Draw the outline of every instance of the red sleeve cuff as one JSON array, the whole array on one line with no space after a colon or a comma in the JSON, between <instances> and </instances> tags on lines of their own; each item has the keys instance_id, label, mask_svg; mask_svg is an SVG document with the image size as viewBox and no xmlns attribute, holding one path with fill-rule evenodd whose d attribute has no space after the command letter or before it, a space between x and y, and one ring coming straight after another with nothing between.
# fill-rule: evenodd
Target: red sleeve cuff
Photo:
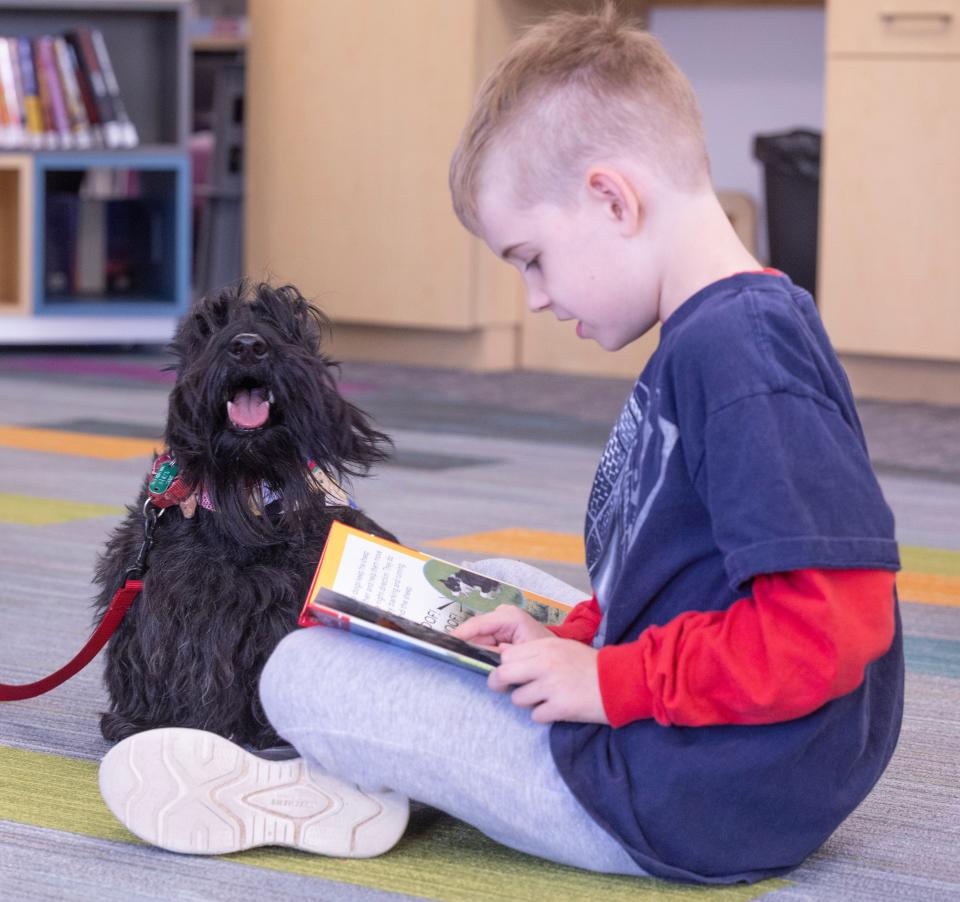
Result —
<instances>
[{"instance_id":1,"label":"red sleeve cuff","mask_svg":"<svg viewBox=\"0 0 960 902\"><path fill-rule=\"evenodd\" d=\"M602 612L595 596L578 604L568 613L563 623L557 626L548 626L548 629L558 637L587 643L591 643L602 621Z\"/></svg>"},{"instance_id":2,"label":"red sleeve cuff","mask_svg":"<svg viewBox=\"0 0 960 902\"><path fill-rule=\"evenodd\" d=\"M654 697L647 684L643 652L639 640L631 643L606 646L600 649L598 657L598 673L601 698L608 721L614 728L623 726L636 720L654 717Z\"/></svg>"}]
</instances>

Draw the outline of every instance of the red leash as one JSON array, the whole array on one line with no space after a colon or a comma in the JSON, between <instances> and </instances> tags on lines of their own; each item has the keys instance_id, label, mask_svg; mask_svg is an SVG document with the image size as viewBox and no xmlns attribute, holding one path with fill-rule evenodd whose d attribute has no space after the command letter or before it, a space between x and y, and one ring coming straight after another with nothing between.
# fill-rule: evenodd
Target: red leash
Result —
<instances>
[{"instance_id":1,"label":"red leash","mask_svg":"<svg viewBox=\"0 0 960 902\"><path fill-rule=\"evenodd\" d=\"M24 684L0 684L0 702L23 700L41 695L59 686L84 668L99 652L117 628L130 607L143 588L143 577L146 567L146 559L153 542L153 534L160 514L148 499L144 507L145 525L145 537L134 566L127 571L123 586L117 590L95 631L74 658L55 672L35 682Z\"/></svg>"},{"instance_id":2,"label":"red leash","mask_svg":"<svg viewBox=\"0 0 960 902\"><path fill-rule=\"evenodd\" d=\"M107 610L93 634L77 655L60 669L45 677L32 683L12 685L0 683L0 701L14 701L26 699L41 695L55 688L72 677L82 669L94 658L114 632L143 586L142 580L126 580L125 585L116 592Z\"/></svg>"}]
</instances>

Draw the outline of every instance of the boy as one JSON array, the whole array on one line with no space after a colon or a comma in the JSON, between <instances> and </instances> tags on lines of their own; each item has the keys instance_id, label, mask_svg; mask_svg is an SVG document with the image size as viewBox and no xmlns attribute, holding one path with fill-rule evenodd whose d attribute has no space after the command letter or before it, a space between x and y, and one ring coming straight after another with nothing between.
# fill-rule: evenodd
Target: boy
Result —
<instances>
[{"instance_id":1,"label":"boy","mask_svg":"<svg viewBox=\"0 0 960 902\"><path fill-rule=\"evenodd\" d=\"M457 632L464 639L501 648L502 664L489 678L490 694L470 674L328 630L307 630L284 640L265 669L260 691L271 722L311 763L317 780L344 780L367 788L365 794L344 783L341 809L380 824L380 842L342 852L343 826L329 826L326 841L299 845L336 854L373 854L388 847L404 829L396 793L442 808L514 848L597 871L716 883L761 879L793 868L818 847L869 792L894 752L902 709L902 651L893 575L899 565L892 519L872 472L847 382L808 295L779 273L763 270L738 241L711 189L699 113L688 83L653 38L621 22L610 5L597 14L554 16L521 39L483 85L450 170L455 209L466 226L524 274L530 309L577 321L577 334L614 352L662 322L660 345L640 376L601 458L588 507L585 538L594 598L577 606L555 635L516 609L506 608L468 620ZM113 751L101 771L107 801L129 769ZM198 758L180 734L167 740L181 777ZM244 784L221 739L212 739L200 759L221 756L228 779ZM123 820L151 841L159 842L158 816L143 824L113 801ZM164 739L143 733L142 773ZM187 851L202 850L168 829L163 845ZM379 819L358 802L378 786ZM492 563L489 574L524 584L507 565ZM230 813L255 826L238 800Z\"/></svg>"}]
</instances>

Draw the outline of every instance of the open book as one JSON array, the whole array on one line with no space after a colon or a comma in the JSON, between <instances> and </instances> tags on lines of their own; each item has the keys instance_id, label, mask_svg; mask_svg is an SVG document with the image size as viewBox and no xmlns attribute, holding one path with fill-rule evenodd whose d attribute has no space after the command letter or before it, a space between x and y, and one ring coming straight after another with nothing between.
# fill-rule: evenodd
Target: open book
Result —
<instances>
[{"instance_id":1,"label":"open book","mask_svg":"<svg viewBox=\"0 0 960 902\"><path fill-rule=\"evenodd\" d=\"M515 604L546 625L560 624L571 607L490 578L445 561L335 522L332 526L299 620L301 626L332 626L408 648L484 674L499 665L499 655L450 636L449 632L473 615L490 611L502 604Z\"/></svg>"}]
</instances>

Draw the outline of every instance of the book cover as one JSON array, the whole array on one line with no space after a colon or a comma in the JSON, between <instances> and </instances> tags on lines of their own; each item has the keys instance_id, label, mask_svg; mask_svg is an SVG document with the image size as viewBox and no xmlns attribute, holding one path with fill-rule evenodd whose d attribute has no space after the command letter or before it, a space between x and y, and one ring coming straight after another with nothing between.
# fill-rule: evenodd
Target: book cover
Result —
<instances>
[{"instance_id":1,"label":"book cover","mask_svg":"<svg viewBox=\"0 0 960 902\"><path fill-rule=\"evenodd\" d=\"M300 626L322 626L341 629L435 658L467 669L486 674L500 664L500 656L492 650L477 647L447 634L399 616L362 603L322 587L317 592L309 613L301 617Z\"/></svg>"},{"instance_id":2,"label":"book cover","mask_svg":"<svg viewBox=\"0 0 960 902\"><path fill-rule=\"evenodd\" d=\"M6 93L3 85L2 76L0 72L0 148L7 148L11 146L11 119L6 100ZM4 40L0 37L0 44Z\"/></svg>"},{"instance_id":3,"label":"book cover","mask_svg":"<svg viewBox=\"0 0 960 902\"><path fill-rule=\"evenodd\" d=\"M41 116L43 125L42 136L42 146L46 149L55 149L57 145L57 138L51 96L48 85L46 71L41 63L39 41L35 39L32 44L32 56L40 101Z\"/></svg>"},{"instance_id":4,"label":"book cover","mask_svg":"<svg viewBox=\"0 0 960 902\"><path fill-rule=\"evenodd\" d=\"M29 148L32 142L27 125L27 114L25 102L25 96L21 71L19 41L15 38L6 38L10 60L14 90L19 108L20 126L20 135L19 146L23 148Z\"/></svg>"},{"instance_id":5,"label":"book cover","mask_svg":"<svg viewBox=\"0 0 960 902\"><path fill-rule=\"evenodd\" d=\"M71 296L74 290L74 275L77 232L78 198L75 193L49 193L46 199L46 228L44 238L44 284L48 296Z\"/></svg>"},{"instance_id":6,"label":"book cover","mask_svg":"<svg viewBox=\"0 0 960 902\"><path fill-rule=\"evenodd\" d=\"M154 260L152 252L156 225L147 201L136 198L114 198L106 202L105 238L106 246L104 267L105 293L109 296L131 296L149 297L158 295L161 266Z\"/></svg>"},{"instance_id":7,"label":"book cover","mask_svg":"<svg viewBox=\"0 0 960 902\"><path fill-rule=\"evenodd\" d=\"M59 77L59 81L72 134L77 147L81 149L88 149L92 143L90 128L73 64L69 46L63 37L56 37L53 41L53 52Z\"/></svg>"},{"instance_id":8,"label":"book cover","mask_svg":"<svg viewBox=\"0 0 960 902\"><path fill-rule=\"evenodd\" d=\"M80 195L79 200L78 225L77 229L78 235L76 258L75 290L78 295L100 296L106 292L107 231L106 209L108 201L98 198L85 197Z\"/></svg>"},{"instance_id":9,"label":"book cover","mask_svg":"<svg viewBox=\"0 0 960 902\"><path fill-rule=\"evenodd\" d=\"M102 32L97 29L92 29L89 34L93 49L103 80L106 92L109 97L113 115L113 123L118 142L118 146L130 148L137 146L139 139L136 129L129 117L121 97L119 84L115 75L108 49Z\"/></svg>"},{"instance_id":10,"label":"book cover","mask_svg":"<svg viewBox=\"0 0 960 902\"><path fill-rule=\"evenodd\" d=\"M43 35L37 39L35 46L35 57L38 73L41 83L41 94L45 84L53 129L57 136L57 146L70 149L75 145L64 99L54 52L53 38Z\"/></svg>"},{"instance_id":11,"label":"book cover","mask_svg":"<svg viewBox=\"0 0 960 902\"><path fill-rule=\"evenodd\" d=\"M89 70L83 62L82 51L78 34L70 31L64 38L87 120L90 130L92 143L98 147L103 146L103 139L100 115Z\"/></svg>"},{"instance_id":12,"label":"book cover","mask_svg":"<svg viewBox=\"0 0 960 902\"><path fill-rule=\"evenodd\" d=\"M471 616L491 611L502 604L516 605L547 626L561 623L571 607L476 572L335 522L332 526L300 617L301 626L328 625L404 646L478 672L490 672L500 661L493 652L462 642L447 634Z\"/></svg>"},{"instance_id":13,"label":"book cover","mask_svg":"<svg viewBox=\"0 0 960 902\"><path fill-rule=\"evenodd\" d=\"M112 101L108 92L98 61L90 29L80 28L68 35L68 39L75 47L83 70L92 92L97 111L97 120L100 125L103 143L111 149L123 146L119 126L116 124Z\"/></svg>"},{"instance_id":14,"label":"book cover","mask_svg":"<svg viewBox=\"0 0 960 902\"><path fill-rule=\"evenodd\" d=\"M41 102L35 70L31 42L26 38L21 38L17 40L18 52L18 60L20 69L26 129L31 147L38 148L43 147L44 137L44 123Z\"/></svg>"},{"instance_id":15,"label":"book cover","mask_svg":"<svg viewBox=\"0 0 960 902\"><path fill-rule=\"evenodd\" d=\"M20 147L23 142L23 124L20 99L18 95L17 84L14 73L13 57L11 53L11 41L0 36L0 102L6 122L4 144L8 147Z\"/></svg>"}]
</instances>

